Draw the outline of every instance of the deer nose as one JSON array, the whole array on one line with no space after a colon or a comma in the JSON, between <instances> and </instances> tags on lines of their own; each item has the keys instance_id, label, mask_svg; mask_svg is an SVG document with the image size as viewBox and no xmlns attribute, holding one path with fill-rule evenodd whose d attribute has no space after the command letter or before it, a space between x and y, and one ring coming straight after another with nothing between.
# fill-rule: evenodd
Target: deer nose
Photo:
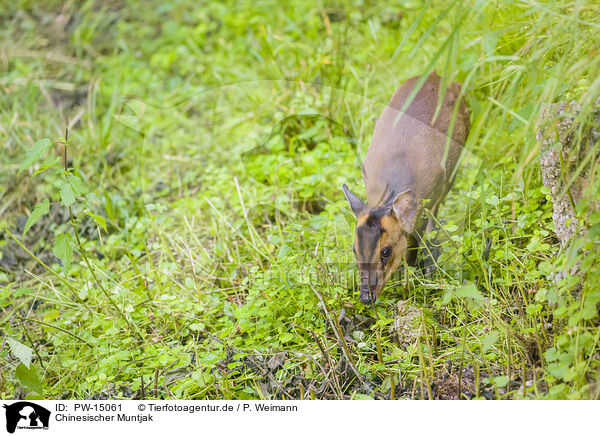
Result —
<instances>
[{"instance_id":1,"label":"deer nose","mask_svg":"<svg viewBox=\"0 0 600 436\"><path fill-rule=\"evenodd\" d=\"M363 304L370 304L375 302L376 298L374 292L377 285L378 278L377 276L378 274L376 270L367 269L366 267L361 270L361 277L359 299Z\"/></svg>"}]
</instances>

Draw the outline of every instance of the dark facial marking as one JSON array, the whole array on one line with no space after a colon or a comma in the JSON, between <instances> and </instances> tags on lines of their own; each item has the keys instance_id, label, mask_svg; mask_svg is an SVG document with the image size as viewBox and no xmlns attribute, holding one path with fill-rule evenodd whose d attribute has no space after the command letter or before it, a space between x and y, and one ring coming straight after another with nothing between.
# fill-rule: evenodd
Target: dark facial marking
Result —
<instances>
[{"instance_id":1,"label":"dark facial marking","mask_svg":"<svg viewBox=\"0 0 600 436\"><path fill-rule=\"evenodd\" d=\"M357 259L359 263L369 263L372 257L372 253L376 250L378 241L381 234L381 231L376 227L362 226L357 229L357 239L358 251L359 251Z\"/></svg>"},{"instance_id":2,"label":"dark facial marking","mask_svg":"<svg viewBox=\"0 0 600 436\"><path fill-rule=\"evenodd\" d=\"M377 208L369 210L369 217L365 220L363 225L358 226L356 230L358 253L357 260L361 263L366 263L380 260L378 255L374 261L374 254L377 248L378 243L381 236L386 230L382 227L381 218L390 212L389 208Z\"/></svg>"}]
</instances>

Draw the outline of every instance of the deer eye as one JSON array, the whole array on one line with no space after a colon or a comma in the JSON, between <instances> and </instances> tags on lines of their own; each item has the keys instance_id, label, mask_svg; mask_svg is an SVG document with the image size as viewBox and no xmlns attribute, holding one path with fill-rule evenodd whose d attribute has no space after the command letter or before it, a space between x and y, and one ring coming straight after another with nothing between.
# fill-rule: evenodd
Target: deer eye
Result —
<instances>
[{"instance_id":1,"label":"deer eye","mask_svg":"<svg viewBox=\"0 0 600 436\"><path fill-rule=\"evenodd\" d=\"M392 253L392 248L389 246L387 246L382 249L380 254L382 259L385 259L390 257Z\"/></svg>"}]
</instances>

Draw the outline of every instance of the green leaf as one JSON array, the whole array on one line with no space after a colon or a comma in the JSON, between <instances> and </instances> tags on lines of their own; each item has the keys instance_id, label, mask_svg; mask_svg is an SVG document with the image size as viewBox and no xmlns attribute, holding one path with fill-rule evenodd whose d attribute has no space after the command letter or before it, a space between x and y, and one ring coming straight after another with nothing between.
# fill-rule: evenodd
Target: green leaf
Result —
<instances>
[{"instance_id":1,"label":"green leaf","mask_svg":"<svg viewBox=\"0 0 600 436\"><path fill-rule=\"evenodd\" d=\"M89 192L86 196L86 200L90 203L99 202L99 200L95 193L93 192Z\"/></svg>"},{"instance_id":2,"label":"green leaf","mask_svg":"<svg viewBox=\"0 0 600 436\"><path fill-rule=\"evenodd\" d=\"M289 252L291 251L290 247L286 244L283 244L280 249L278 255L278 260L284 259Z\"/></svg>"},{"instance_id":3,"label":"green leaf","mask_svg":"<svg viewBox=\"0 0 600 436\"><path fill-rule=\"evenodd\" d=\"M27 232L35 223L39 221L40 218L48 213L49 209L50 203L48 199L47 199L42 202L37 204L32 212L28 218L23 231L23 238Z\"/></svg>"},{"instance_id":4,"label":"green leaf","mask_svg":"<svg viewBox=\"0 0 600 436\"><path fill-rule=\"evenodd\" d=\"M196 381L200 387L204 387L206 383L204 377L203 370L201 369L197 370L191 375L192 380Z\"/></svg>"},{"instance_id":5,"label":"green leaf","mask_svg":"<svg viewBox=\"0 0 600 436\"><path fill-rule=\"evenodd\" d=\"M486 199L486 203L492 206L497 206L499 203L499 199L496 195L492 195L492 196Z\"/></svg>"},{"instance_id":6,"label":"green leaf","mask_svg":"<svg viewBox=\"0 0 600 436\"><path fill-rule=\"evenodd\" d=\"M471 283L463 287L456 290L455 293L458 297L471 299L478 302L483 300L483 297L475 285Z\"/></svg>"},{"instance_id":7,"label":"green leaf","mask_svg":"<svg viewBox=\"0 0 600 436\"><path fill-rule=\"evenodd\" d=\"M72 174L67 174L63 179L61 183L60 188L61 204L66 207L68 207L75 203L77 196L81 196L85 195L87 191L82 182L80 178Z\"/></svg>"},{"instance_id":8,"label":"green leaf","mask_svg":"<svg viewBox=\"0 0 600 436\"><path fill-rule=\"evenodd\" d=\"M454 295L452 291L453 290L446 290L443 295L439 303L441 307L442 306L445 306L449 304L451 302Z\"/></svg>"},{"instance_id":9,"label":"green leaf","mask_svg":"<svg viewBox=\"0 0 600 436\"><path fill-rule=\"evenodd\" d=\"M563 379L568 377L570 368L568 363L560 361L559 362L555 362L548 364L547 369L548 373L556 378Z\"/></svg>"},{"instance_id":10,"label":"green leaf","mask_svg":"<svg viewBox=\"0 0 600 436\"><path fill-rule=\"evenodd\" d=\"M538 251L539 246L540 248L541 242L539 236L535 235L531 238L531 239L529 243L527 244L526 249L530 252L534 252Z\"/></svg>"},{"instance_id":11,"label":"green leaf","mask_svg":"<svg viewBox=\"0 0 600 436\"><path fill-rule=\"evenodd\" d=\"M48 138L43 138L35 143L32 148L27 153L20 167L19 174L23 171L28 168L40 158L42 154L48 150L52 144L51 140Z\"/></svg>"},{"instance_id":12,"label":"green leaf","mask_svg":"<svg viewBox=\"0 0 600 436\"><path fill-rule=\"evenodd\" d=\"M550 388L549 393L552 396L557 396L561 394L567 389L567 385L565 384L557 384L559 385L555 385Z\"/></svg>"},{"instance_id":13,"label":"green leaf","mask_svg":"<svg viewBox=\"0 0 600 436\"><path fill-rule=\"evenodd\" d=\"M36 366L32 364L30 368L26 367L22 362L17 367L15 373L16 378L26 387L32 391L38 393L42 393L42 385L40 377L36 370Z\"/></svg>"},{"instance_id":14,"label":"green leaf","mask_svg":"<svg viewBox=\"0 0 600 436\"><path fill-rule=\"evenodd\" d=\"M75 194L72 187L68 182L64 182L61 187L60 192L61 200L61 204L66 207L68 207L75 203Z\"/></svg>"},{"instance_id":15,"label":"green leaf","mask_svg":"<svg viewBox=\"0 0 600 436\"><path fill-rule=\"evenodd\" d=\"M559 319L565 317L568 313L568 308L564 306L561 306L554 310L553 314L555 318Z\"/></svg>"},{"instance_id":16,"label":"green leaf","mask_svg":"<svg viewBox=\"0 0 600 436\"><path fill-rule=\"evenodd\" d=\"M31 177L33 177L38 174L55 165L59 162L60 162L60 158L57 156L52 156L47 159L43 161L42 165L33 173Z\"/></svg>"},{"instance_id":17,"label":"green leaf","mask_svg":"<svg viewBox=\"0 0 600 436\"><path fill-rule=\"evenodd\" d=\"M482 351L485 353L495 344L501 334L497 331L493 331L487 335L486 336L483 340L483 342Z\"/></svg>"},{"instance_id":18,"label":"green leaf","mask_svg":"<svg viewBox=\"0 0 600 436\"><path fill-rule=\"evenodd\" d=\"M557 347L552 347L545 352L545 357L547 362L553 362L557 360L561 357L561 353L555 348Z\"/></svg>"},{"instance_id":19,"label":"green leaf","mask_svg":"<svg viewBox=\"0 0 600 436\"><path fill-rule=\"evenodd\" d=\"M526 313L529 315L535 316L539 314L542 308L542 305L540 304L529 304L526 308Z\"/></svg>"},{"instance_id":20,"label":"green leaf","mask_svg":"<svg viewBox=\"0 0 600 436\"><path fill-rule=\"evenodd\" d=\"M374 398L372 396L365 394L356 393L352 398L355 400L374 400Z\"/></svg>"},{"instance_id":21,"label":"green leaf","mask_svg":"<svg viewBox=\"0 0 600 436\"><path fill-rule=\"evenodd\" d=\"M498 377L494 377L493 382L496 387L504 387L508 384L509 378L506 376L496 376Z\"/></svg>"},{"instance_id":22,"label":"green leaf","mask_svg":"<svg viewBox=\"0 0 600 436\"><path fill-rule=\"evenodd\" d=\"M10 337L6 337L6 340L9 345L12 352L19 360L22 364L29 368L33 355L33 350L27 346L21 343Z\"/></svg>"},{"instance_id":23,"label":"green leaf","mask_svg":"<svg viewBox=\"0 0 600 436\"><path fill-rule=\"evenodd\" d=\"M73 190L77 196L84 196L88 191L79 177L72 174L69 174L67 178L68 182L69 182L73 189Z\"/></svg>"},{"instance_id":24,"label":"green leaf","mask_svg":"<svg viewBox=\"0 0 600 436\"><path fill-rule=\"evenodd\" d=\"M89 216L105 231L107 231L106 225L106 221L104 217L98 215L88 211L84 213Z\"/></svg>"},{"instance_id":25,"label":"green leaf","mask_svg":"<svg viewBox=\"0 0 600 436\"><path fill-rule=\"evenodd\" d=\"M285 333L280 336L280 340L282 343L286 343L290 341L294 338L294 335L289 333Z\"/></svg>"},{"instance_id":26,"label":"green leaf","mask_svg":"<svg viewBox=\"0 0 600 436\"><path fill-rule=\"evenodd\" d=\"M53 250L53 252L61 261L63 266L63 270L66 272L69 268L71 264L73 255L73 243L72 238L70 234L59 234L56 238Z\"/></svg>"}]
</instances>

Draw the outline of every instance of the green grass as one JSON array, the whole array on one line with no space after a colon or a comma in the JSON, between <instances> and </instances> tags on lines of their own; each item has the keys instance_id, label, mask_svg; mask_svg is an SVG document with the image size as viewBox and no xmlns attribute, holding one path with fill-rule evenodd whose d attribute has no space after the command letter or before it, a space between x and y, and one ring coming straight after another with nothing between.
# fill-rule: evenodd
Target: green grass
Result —
<instances>
[{"instance_id":1,"label":"green grass","mask_svg":"<svg viewBox=\"0 0 600 436\"><path fill-rule=\"evenodd\" d=\"M387 2L294 2L283 9L271 2L142 2L136 1L32 2L0 6L0 165L0 295L2 332L0 391L1 398L175 398L179 399L344 398L598 398L599 281L598 264L598 179L594 165L578 212L591 231L561 249L553 233L551 198L541 181L536 126L545 104L576 99L583 106L577 121L588 121L600 92L599 7L593 0L545 2L521 1ZM353 283L355 270L351 247L353 219L339 186L344 183L364 197L359 168L378 116L396 87L405 79L433 70L463 84L473 123L464 161L439 215L441 250L437 271L429 277L414 269L387 287L374 309L360 304ZM19 172L27 153L40 138L52 138L52 146L31 167ZM22 237L23 226L37 204L50 200L49 212ZM579 272L557 283L553 276L579 262ZM52 168L32 176L43 160L59 156ZM66 126L69 130L67 167L62 160ZM587 153L595 165L596 147ZM69 202L65 189L76 191Z\"/></svg>"}]
</instances>

